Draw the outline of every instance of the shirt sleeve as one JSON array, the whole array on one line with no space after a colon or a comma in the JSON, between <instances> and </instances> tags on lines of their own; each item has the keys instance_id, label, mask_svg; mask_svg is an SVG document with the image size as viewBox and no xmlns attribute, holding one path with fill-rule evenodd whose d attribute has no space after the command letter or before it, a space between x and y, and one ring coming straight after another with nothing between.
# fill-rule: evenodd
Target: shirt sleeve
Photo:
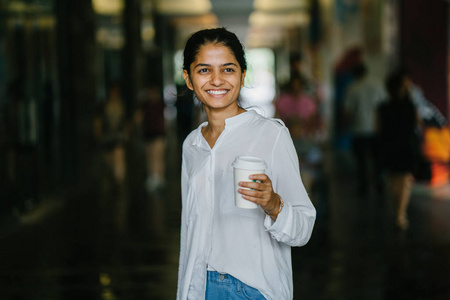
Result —
<instances>
[{"instance_id":1,"label":"shirt sleeve","mask_svg":"<svg viewBox=\"0 0 450 300\"><path fill-rule=\"evenodd\" d=\"M316 216L316 211L305 189L300 176L300 171L298 157L293 144L292 140L286 127L282 127L273 151L272 170L272 181L275 192L278 193L284 202L284 207L275 222L267 215L264 224L267 230L276 241L292 246L303 246L308 242L311 236Z\"/></svg>"},{"instance_id":2,"label":"shirt sleeve","mask_svg":"<svg viewBox=\"0 0 450 300\"><path fill-rule=\"evenodd\" d=\"M180 248L179 263L178 278L177 295L177 299L182 299L182 293L184 282L185 265L186 261L185 256L186 258L186 247L187 225L186 211L184 208L184 203L182 203L181 223L180 238ZM187 186L188 178L186 169L185 160L184 154L183 153L182 162L181 179L181 183L182 201L186 200Z\"/></svg>"}]
</instances>

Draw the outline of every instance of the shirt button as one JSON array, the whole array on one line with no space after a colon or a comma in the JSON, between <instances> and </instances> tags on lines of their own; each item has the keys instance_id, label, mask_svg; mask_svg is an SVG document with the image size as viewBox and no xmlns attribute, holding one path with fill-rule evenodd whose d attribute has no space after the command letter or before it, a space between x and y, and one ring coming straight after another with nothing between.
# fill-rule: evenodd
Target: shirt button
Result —
<instances>
[{"instance_id":1,"label":"shirt button","mask_svg":"<svg viewBox=\"0 0 450 300\"><path fill-rule=\"evenodd\" d=\"M222 282L225 278L225 276L221 274L219 277L219 278Z\"/></svg>"}]
</instances>

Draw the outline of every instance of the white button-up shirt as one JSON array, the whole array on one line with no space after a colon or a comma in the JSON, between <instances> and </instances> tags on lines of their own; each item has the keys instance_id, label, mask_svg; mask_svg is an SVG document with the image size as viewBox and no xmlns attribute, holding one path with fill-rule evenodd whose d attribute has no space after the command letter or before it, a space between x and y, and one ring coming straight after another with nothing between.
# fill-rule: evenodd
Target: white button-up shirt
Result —
<instances>
[{"instance_id":1,"label":"white button-up shirt","mask_svg":"<svg viewBox=\"0 0 450 300\"><path fill-rule=\"evenodd\" d=\"M293 286L291 256L291 246L301 246L307 243L312 233L316 212L301 181L298 158L287 128L279 120L266 118L253 111L248 111L225 120L225 128L212 149L202 135L201 130L207 123L203 123L186 138L183 144L182 173L182 209L180 254L177 299L193 299L197 300L205 298L207 268L232 275L246 284L257 289L268 299L293 299ZM280 195L284 202L284 207L275 222L259 207L255 209L244 209L236 207L234 203L234 188L232 163L236 157L242 155L256 156L263 159L268 167L266 173L272 181L274 191Z\"/></svg>"}]
</instances>

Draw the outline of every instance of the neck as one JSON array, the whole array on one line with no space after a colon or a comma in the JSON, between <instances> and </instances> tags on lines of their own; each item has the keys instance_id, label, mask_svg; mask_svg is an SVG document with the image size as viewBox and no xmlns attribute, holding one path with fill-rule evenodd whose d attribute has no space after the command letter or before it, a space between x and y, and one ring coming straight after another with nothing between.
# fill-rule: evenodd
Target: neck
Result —
<instances>
[{"instance_id":1,"label":"neck","mask_svg":"<svg viewBox=\"0 0 450 300\"><path fill-rule=\"evenodd\" d=\"M215 142L220 135L223 131L225 127L225 120L228 118L233 117L245 111L243 108L237 106L235 110L229 111L231 110L223 111L213 111L206 109L206 112L208 120L208 125L203 128L202 133L205 138L208 142L212 149L213 145L214 147Z\"/></svg>"},{"instance_id":2,"label":"neck","mask_svg":"<svg viewBox=\"0 0 450 300\"><path fill-rule=\"evenodd\" d=\"M245 111L244 109L236 105L235 109L229 110L223 110L219 111L215 110L214 111L206 109L206 111L208 122L208 127L211 127L210 131L214 132L218 132L220 134L223 130L225 126L225 120L229 118L233 117Z\"/></svg>"}]
</instances>

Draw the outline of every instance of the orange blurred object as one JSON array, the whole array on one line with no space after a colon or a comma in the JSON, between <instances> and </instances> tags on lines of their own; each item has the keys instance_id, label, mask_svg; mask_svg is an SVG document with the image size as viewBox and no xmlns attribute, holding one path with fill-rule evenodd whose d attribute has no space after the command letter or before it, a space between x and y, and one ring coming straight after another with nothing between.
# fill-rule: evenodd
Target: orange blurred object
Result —
<instances>
[{"instance_id":1,"label":"orange blurred object","mask_svg":"<svg viewBox=\"0 0 450 300\"><path fill-rule=\"evenodd\" d=\"M422 147L423 153L427 159L431 162L431 172L432 176L430 181L430 185L435 186L439 186L447 184L450 179L450 170L449 166L450 156L450 131L449 127L439 128L430 127L425 129L423 137L424 138Z\"/></svg>"},{"instance_id":2,"label":"orange blurred object","mask_svg":"<svg viewBox=\"0 0 450 300\"><path fill-rule=\"evenodd\" d=\"M424 138L422 149L425 156L428 160L432 162L447 163L450 161L450 130L448 127L438 128L431 127L425 129L423 138Z\"/></svg>"},{"instance_id":3,"label":"orange blurred object","mask_svg":"<svg viewBox=\"0 0 450 300\"><path fill-rule=\"evenodd\" d=\"M440 186L444 185L448 183L450 178L450 172L449 167L447 164L433 163L431 165L431 172L432 176L430 181L430 185L433 186Z\"/></svg>"}]
</instances>

